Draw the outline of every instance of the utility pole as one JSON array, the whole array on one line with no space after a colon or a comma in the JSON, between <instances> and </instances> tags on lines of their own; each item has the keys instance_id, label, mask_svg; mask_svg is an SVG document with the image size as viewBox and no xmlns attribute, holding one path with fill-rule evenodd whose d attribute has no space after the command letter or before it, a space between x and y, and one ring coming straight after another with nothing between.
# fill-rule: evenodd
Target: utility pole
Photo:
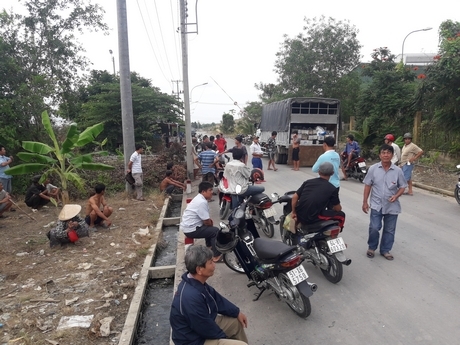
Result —
<instances>
[{"instance_id":1,"label":"utility pole","mask_svg":"<svg viewBox=\"0 0 460 345\"><path fill-rule=\"evenodd\" d=\"M119 57L120 81L121 106L122 112L122 122L123 148L125 168L126 169L128 165L131 153L133 153L135 149L133 116L132 97L131 81L129 59L128 31L127 24L127 19L126 0L117 0L118 39ZM126 185L126 191L128 192L132 189L127 182Z\"/></svg>"},{"instance_id":2,"label":"utility pole","mask_svg":"<svg viewBox=\"0 0 460 345\"><path fill-rule=\"evenodd\" d=\"M179 87L179 83L183 81L181 80L171 80L172 83L176 83L176 91L177 89L176 95L176 99L179 100L180 100L180 93L182 93L182 91L180 91ZM172 93L175 94L174 89Z\"/></svg>"},{"instance_id":3,"label":"utility pole","mask_svg":"<svg viewBox=\"0 0 460 345\"><path fill-rule=\"evenodd\" d=\"M187 16L187 11L186 7L185 0L180 0L180 15L181 23L180 27L181 35L182 51L183 73L184 102L185 112L185 128L186 150L187 174L188 179L193 180L193 166L192 148L191 135L191 120L190 111L189 90L188 67L188 55L187 28L187 22L186 24Z\"/></svg>"}]
</instances>

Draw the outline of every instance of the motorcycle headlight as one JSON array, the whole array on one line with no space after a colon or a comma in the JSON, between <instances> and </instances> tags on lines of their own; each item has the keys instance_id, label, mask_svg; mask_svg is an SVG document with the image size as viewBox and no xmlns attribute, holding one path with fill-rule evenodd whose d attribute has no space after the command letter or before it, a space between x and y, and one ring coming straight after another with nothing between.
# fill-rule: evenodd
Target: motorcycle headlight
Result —
<instances>
[{"instance_id":1,"label":"motorcycle headlight","mask_svg":"<svg viewBox=\"0 0 460 345\"><path fill-rule=\"evenodd\" d=\"M241 207L237 209L234 216L235 218L240 219L244 218L245 212L245 210Z\"/></svg>"}]
</instances>

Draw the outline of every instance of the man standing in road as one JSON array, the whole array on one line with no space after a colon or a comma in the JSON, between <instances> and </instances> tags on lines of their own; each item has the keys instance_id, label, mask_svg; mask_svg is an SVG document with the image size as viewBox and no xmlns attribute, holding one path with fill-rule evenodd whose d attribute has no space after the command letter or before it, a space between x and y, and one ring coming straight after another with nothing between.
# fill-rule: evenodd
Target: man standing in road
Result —
<instances>
[{"instance_id":1,"label":"man standing in road","mask_svg":"<svg viewBox=\"0 0 460 345\"><path fill-rule=\"evenodd\" d=\"M216 152L212 150L212 143L209 141L204 144L205 151L200 152L194 162L201 166L202 177L202 181L207 181L214 185L216 181L216 176L215 178L216 170L215 165L217 161L217 156Z\"/></svg>"},{"instance_id":2,"label":"man standing in road","mask_svg":"<svg viewBox=\"0 0 460 345\"><path fill-rule=\"evenodd\" d=\"M362 211L367 214L371 209L370 218L368 244L368 249L366 254L368 258L373 258L379 244L380 231L383 221L383 228L380 246L380 254L388 260L393 260L394 258L390 251L393 246L398 215L401 211L399 198L403 193L407 185L406 181L401 170L391 162L394 152L392 146L384 144L380 147L379 156L381 161L371 166L363 182L365 185L364 189ZM369 195L371 194L370 207L368 203Z\"/></svg>"},{"instance_id":3,"label":"man standing in road","mask_svg":"<svg viewBox=\"0 0 460 345\"><path fill-rule=\"evenodd\" d=\"M268 155L269 163L268 161L268 166L267 170L272 170L271 166L273 166L273 170L276 171L278 170L275 165L275 160L276 146L276 142L277 132L273 131L271 136L267 141L266 147Z\"/></svg>"},{"instance_id":4,"label":"man standing in road","mask_svg":"<svg viewBox=\"0 0 460 345\"><path fill-rule=\"evenodd\" d=\"M219 294L216 290L206 283L207 279L214 275L215 265L212 259L212 252L203 246L193 245L185 252L185 264L187 271L182 275L182 279L174 296L170 314L170 322L172 330L172 339L175 345L247 345L248 341L244 330L248 323L247 318L238 307Z\"/></svg>"},{"instance_id":5,"label":"man standing in road","mask_svg":"<svg viewBox=\"0 0 460 345\"><path fill-rule=\"evenodd\" d=\"M10 175L5 174L5 171L10 168L9 165L13 162L13 158L12 156L8 157L6 155L6 148L2 145L0 145L0 181L3 185L4 190L11 195L12 191L12 176Z\"/></svg>"},{"instance_id":6,"label":"man standing in road","mask_svg":"<svg viewBox=\"0 0 460 345\"><path fill-rule=\"evenodd\" d=\"M143 194L143 175L141 159L142 159L141 155L142 155L144 151L144 147L140 144L136 144L135 148L135 152L131 155L130 160L128 164L128 168L127 173L131 172L133 177L135 181L134 185L136 194L136 200L141 201L145 201Z\"/></svg>"},{"instance_id":7,"label":"man standing in road","mask_svg":"<svg viewBox=\"0 0 460 345\"><path fill-rule=\"evenodd\" d=\"M243 151L243 156L241 160L246 166L248 159L248 154L247 149L245 145L243 145L243 140L244 140L242 136L239 135L235 137L235 145L233 148L229 149L224 152L225 153L229 152L232 153L232 150L236 148L244 150Z\"/></svg>"},{"instance_id":8,"label":"man standing in road","mask_svg":"<svg viewBox=\"0 0 460 345\"><path fill-rule=\"evenodd\" d=\"M412 133L405 133L403 138L405 143L402 149L400 164L402 170L405 178L408 184L408 192L404 194L412 196L413 195L412 184L412 180L411 180L413 168L414 167L413 163L423 154L423 150L412 142Z\"/></svg>"},{"instance_id":9,"label":"man standing in road","mask_svg":"<svg viewBox=\"0 0 460 345\"><path fill-rule=\"evenodd\" d=\"M298 136L298 131L294 129L293 133L292 142L292 156L293 166L292 170L297 171L299 171L300 163L300 144L301 140Z\"/></svg>"},{"instance_id":10,"label":"man standing in road","mask_svg":"<svg viewBox=\"0 0 460 345\"><path fill-rule=\"evenodd\" d=\"M318 158L312 168L312 171L317 173L321 164L325 162L329 162L333 165L334 169L334 174L329 178L329 182L335 186L336 188L340 188L340 180L339 176L340 162L340 157L338 153L334 150L335 142L335 138L330 136L329 136L324 139L323 146L324 153L320 156Z\"/></svg>"},{"instance_id":11,"label":"man standing in road","mask_svg":"<svg viewBox=\"0 0 460 345\"><path fill-rule=\"evenodd\" d=\"M254 137L253 142L250 147L250 152L252 156L252 164L253 168L257 168L263 170L263 166L262 162L263 152L259 143L259 137L255 136L257 137Z\"/></svg>"}]
</instances>

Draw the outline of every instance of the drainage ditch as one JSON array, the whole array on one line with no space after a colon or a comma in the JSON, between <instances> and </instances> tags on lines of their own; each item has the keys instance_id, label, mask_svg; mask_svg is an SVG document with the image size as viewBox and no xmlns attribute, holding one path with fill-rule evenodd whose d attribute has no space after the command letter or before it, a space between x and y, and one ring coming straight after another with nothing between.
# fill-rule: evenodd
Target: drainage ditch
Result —
<instances>
[{"instance_id":1,"label":"drainage ditch","mask_svg":"<svg viewBox=\"0 0 460 345\"><path fill-rule=\"evenodd\" d=\"M164 345L169 345L170 341L170 327L169 320L170 308L174 287L174 276L173 278L151 279L148 282L142 303L142 307L140 313L134 340L132 344L139 345L149 344ZM179 225L173 225L163 226L162 241L158 243L154 261L152 265L154 267L170 266L176 264L177 248ZM168 209L165 216L168 218L179 217L181 210L181 202L177 201L169 203Z\"/></svg>"}]
</instances>

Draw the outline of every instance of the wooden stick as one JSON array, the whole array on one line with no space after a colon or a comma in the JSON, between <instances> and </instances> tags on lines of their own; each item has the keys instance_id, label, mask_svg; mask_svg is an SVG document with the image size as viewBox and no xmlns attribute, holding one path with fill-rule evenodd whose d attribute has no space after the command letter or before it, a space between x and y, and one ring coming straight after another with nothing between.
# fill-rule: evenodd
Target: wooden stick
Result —
<instances>
[{"instance_id":1,"label":"wooden stick","mask_svg":"<svg viewBox=\"0 0 460 345\"><path fill-rule=\"evenodd\" d=\"M9 200L20 210L24 213L31 219L35 221L36 221L36 219L28 214L28 213L19 207L16 202L15 202L11 199Z\"/></svg>"}]
</instances>

